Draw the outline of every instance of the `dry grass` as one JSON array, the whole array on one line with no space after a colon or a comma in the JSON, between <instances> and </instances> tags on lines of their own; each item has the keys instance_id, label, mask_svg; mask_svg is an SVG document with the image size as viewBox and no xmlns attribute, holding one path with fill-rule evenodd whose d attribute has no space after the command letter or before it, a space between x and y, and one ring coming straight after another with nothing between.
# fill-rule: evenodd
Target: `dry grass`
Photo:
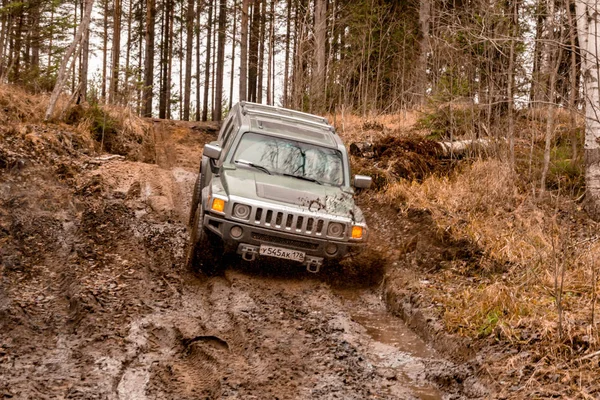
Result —
<instances>
[{"instance_id":1,"label":"dry grass","mask_svg":"<svg viewBox=\"0 0 600 400\"><path fill-rule=\"evenodd\" d=\"M9 123L30 122L41 122L47 107L49 96L45 95L34 95L16 86L3 84L0 84L0 123L5 124Z\"/></svg>"},{"instance_id":2,"label":"dry grass","mask_svg":"<svg viewBox=\"0 0 600 400\"><path fill-rule=\"evenodd\" d=\"M600 249L586 227L574 223L570 214L577 211L577 205L568 199L550 200L542 202L520 192L515 184L516 178L507 165L497 160L479 161L450 177L430 177L421 184L403 181L392 185L380 195L381 201L406 209L412 208L429 209L439 231L449 233L456 240L466 240L479 246L487 257L509 266L502 276L493 277L481 286L466 285L451 295L440 293L447 307L444 316L449 330L475 337L484 333L489 334L486 324L500 325L511 338L513 330L527 322L541 321L555 325L557 319L555 281L559 268L566 268L563 291L566 295L563 301L568 318L564 329L569 330L571 325L585 324L591 314L587 304L593 295L590 283L591 262L600 256ZM556 326L551 331L546 327L543 332L548 338L559 339Z\"/></svg>"},{"instance_id":3,"label":"dry grass","mask_svg":"<svg viewBox=\"0 0 600 400\"><path fill-rule=\"evenodd\" d=\"M343 113L327 116L329 121L335 126L337 131L344 139L346 143L359 142L365 142L363 141L373 142L392 132L405 132L411 130L416 123L420 114L416 111L409 111L398 115L381 115L366 119L355 115Z\"/></svg>"},{"instance_id":4,"label":"dry grass","mask_svg":"<svg viewBox=\"0 0 600 400\"><path fill-rule=\"evenodd\" d=\"M404 215L413 209L428 210L440 237L450 238L455 243L470 243L481 250L481 260L466 268L462 260L451 261L440 268L420 272L421 278L431 283L418 286L420 297L427 299L429 306L435 308L448 331L472 338L490 346L483 357L490 357L485 368L498 385L499 391L511 398L521 398L557 396L591 398L589 393L600 394L600 389L594 368L600 358L600 336L598 332L598 306L596 302L600 254L600 238L597 224L590 220L575 199L559 192L550 192L541 197L532 195L530 177L515 174L507 163L497 158L487 158L468 163L447 175L432 175L421 181L399 180L372 196L380 203L390 205ZM400 135L410 130L400 117L388 117L393 127L385 125L380 132L364 131L365 120L346 116L345 141L365 140L362 136L395 133ZM521 120L522 130L530 137L523 137L524 142L543 137L539 130L542 125ZM563 113L559 115L560 129L578 129L565 126L571 116ZM512 391L500 384L500 379L513 387ZM521 159L530 157L525 146ZM516 348L525 353L514 356ZM534 170L541 167L533 163Z\"/></svg>"},{"instance_id":5,"label":"dry grass","mask_svg":"<svg viewBox=\"0 0 600 400\"><path fill-rule=\"evenodd\" d=\"M49 94L33 94L17 86L9 85L0 85L0 140L6 135L19 137L33 149L42 152L47 146L62 151L68 151L76 148L91 153L98 151L108 151L128 156L132 159L150 159L154 153L151 149L153 141L151 122L136 115L131 109L117 106L69 105L69 97L65 95L60 98L56 108L55 117L47 124L43 121L49 98Z\"/></svg>"}]
</instances>

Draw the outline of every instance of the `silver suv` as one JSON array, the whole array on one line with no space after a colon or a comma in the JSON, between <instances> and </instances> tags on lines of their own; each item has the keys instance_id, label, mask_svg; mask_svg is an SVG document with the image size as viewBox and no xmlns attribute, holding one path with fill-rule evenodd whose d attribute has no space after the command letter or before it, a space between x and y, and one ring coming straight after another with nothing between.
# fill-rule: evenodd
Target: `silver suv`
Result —
<instances>
[{"instance_id":1,"label":"silver suv","mask_svg":"<svg viewBox=\"0 0 600 400\"><path fill-rule=\"evenodd\" d=\"M189 221L191 231L188 261L194 269L209 274L218 272L223 255L237 253L246 261L274 257L304 264L310 272L317 273L324 264L338 261L349 253L365 244L368 234L362 211L353 203L354 188L369 188L371 177L357 175L351 178L347 151L338 135L325 118L292 110L241 101L232 108L222 126L217 139L204 147L199 176L195 184Z\"/></svg>"}]
</instances>

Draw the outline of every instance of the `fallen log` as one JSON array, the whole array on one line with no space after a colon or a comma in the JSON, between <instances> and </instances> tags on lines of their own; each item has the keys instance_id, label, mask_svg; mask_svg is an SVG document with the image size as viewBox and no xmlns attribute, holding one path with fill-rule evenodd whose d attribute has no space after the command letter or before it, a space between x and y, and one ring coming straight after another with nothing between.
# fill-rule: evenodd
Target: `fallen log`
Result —
<instances>
[{"instance_id":1,"label":"fallen log","mask_svg":"<svg viewBox=\"0 0 600 400\"><path fill-rule=\"evenodd\" d=\"M467 153L484 151L490 147L492 143L491 140L485 139L476 139L472 140L467 140L445 141L440 142L423 140L419 141L421 143L427 142L432 144L435 143L442 156L461 156ZM352 142L349 147L350 154L356 156L366 158L373 158L378 156L377 153L378 144L370 142Z\"/></svg>"},{"instance_id":2,"label":"fallen log","mask_svg":"<svg viewBox=\"0 0 600 400\"><path fill-rule=\"evenodd\" d=\"M442 149L442 150L446 156L451 155L464 155L465 153L482 151L488 149L492 144L491 140L485 139L475 139L473 140L460 140L449 142L436 142Z\"/></svg>"}]
</instances>

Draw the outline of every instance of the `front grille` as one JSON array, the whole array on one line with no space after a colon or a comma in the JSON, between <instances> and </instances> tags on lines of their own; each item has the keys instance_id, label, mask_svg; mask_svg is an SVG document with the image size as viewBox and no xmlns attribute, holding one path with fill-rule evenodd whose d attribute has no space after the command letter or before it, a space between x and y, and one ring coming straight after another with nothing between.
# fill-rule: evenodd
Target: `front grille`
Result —
<instances>
[{"instance_id":1,"label":"front grille","mask_svg":"<svg viewBox=\"0 0 600 400\"><path fill-rule=\"evenodd\" d=\"M251 217L251 221L258 225L273 229L312 236L324 236L326 231L327 220L308 216L297 215L285 212L272 210L260 207L254 207Z\"/></svg>"},{"instance_id":2,"label":"front grille","mask_svg":"<svg viewBox=\"0 0 600 400\"><path fill-rule=\"evenodd\" d=\"M275 236L268 235L257 233L252 233L252 238L259 241L273 243L281 245L309 250L314 250L318 249L318 244L301 241L283 238Z\"/></svg>"}]
</instances>

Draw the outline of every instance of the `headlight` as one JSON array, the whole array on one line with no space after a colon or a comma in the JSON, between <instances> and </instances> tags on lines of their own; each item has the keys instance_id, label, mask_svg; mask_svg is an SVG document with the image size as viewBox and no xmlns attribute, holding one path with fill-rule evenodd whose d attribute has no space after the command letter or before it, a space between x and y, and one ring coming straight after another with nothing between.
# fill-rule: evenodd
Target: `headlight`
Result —
<instances>
[{"instance_id":1,"label":"headlight","mask_svg":"<svg viewBox=\"0 0 600 400\"><path fill-rule=\"evenodd\" d=\"M248 220L250 215L251 210L249 206L242 204L235 204L234 208L233 209L233 215L236 219L237 218L245 220Z\"/></svg>"},{"instance_id":2,"label":"headlight","mask_svg":"<svg viewBox=\"0 0 600 400\"><path fill-rule=\"evenodd\" d=\"M219 198L215 198L212 200L211 209L214 211L218 212L223 213L225 208L225 200Z\"/></svg>"},{"instance_id":3,"label":"headlight","mask_svg":"<svg viewBox=\"0 0 600 400\"><path fill-rule=\"evenodd\" d=\"M352 227L351 238L354 239L362 239L363 235L363 227L359 226L354 226Z\"/></svg>"},{"instance_id":4,"label":"headlight","mask_svg":"<svg viewBox=\"0 0 600 400\"><path fill-rule=\"evenodd\" d=\"M344 233L344 226L343 224L334 222L329 224L327 230L327 235L331 237L342 237Z\"/></svg>"}]
</instances>

